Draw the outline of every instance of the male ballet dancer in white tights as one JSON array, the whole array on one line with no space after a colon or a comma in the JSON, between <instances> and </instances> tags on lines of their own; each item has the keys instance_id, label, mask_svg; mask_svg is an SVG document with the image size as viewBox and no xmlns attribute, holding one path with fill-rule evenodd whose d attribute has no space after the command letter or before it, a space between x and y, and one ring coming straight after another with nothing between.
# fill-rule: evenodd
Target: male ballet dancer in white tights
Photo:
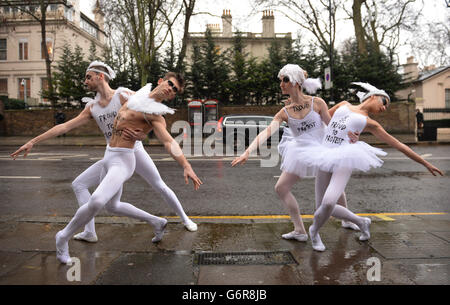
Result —
<instances>
[{"instance_id":1,"label":"male ballet dancer in white tights","mask_svg":"<svg viewBox=\"0 0 450 305\"><path fill-rule=\"evenodd\" d=\"M87 203L81 206L67 226L56 234L57 259L62 263L72 263L69 253L68 242L78 229L86 225L103 207L120 215L131 217L145 221L154 227L155 236L151 242L159 242L162 238L167 221L166 219L151 215L128 204L120 202L122 191L123 183L130 178L136 166L134 150L135 141L122 137L123 131L127 128L133 130L139 129L147 133L153 129L157 136L172 156L183 168L186 184L190 178L194 185L194 189L198 190L202 182L196 175L182 153L178 144L170 135L166 129L166 123L162 115L166 113L173 113L172 109L155 101L168 100L174 98L176 93L182 90L184 81L180 74L168 72L164 78L159 80L158 85L150 94L150 84L141 89L122 106L115 118L110 142L105 152L100 184L94 192Z\"/></svg>"},{"instance_id":2,"label":"male ballet dancer in white tights","mask_svg":"<svg viewBox=\"0 0 450 305\"><path fill-rule=\"evenodd\" d=\"M86 72L85 84L90 91L98 92L96 97L88 103L83 111L76 117L63 124L57 125L44 133L30 140L11 155L14 159L23 151L25 158L34 145L42 141L52 138L65 133L77 127L88 124L93 118L104 135L108 145L112 134L112 128L114 120L119 110L133 92L125 88L121 87L115 90L111 89L108 82L115 77L115 72L107 65L99 61L94 61L89 66ZM162 196L164 200L176 213L180 218L187 230L192 231L197 231L197 225L189 219L176 195L163 181L153 161L144 148L141 141L136 141L134 149L136 161L136 172ZM88 188L99 184L100 177L102 166L101 160L92 165L82 173L73 181L72 186L78 202L80 206L89 201L91 195ZM95 229L95 223L93 218L85 227L83 232L75 235L75 239L91 242L95 242L98 240ZM123 130L123 137L126 137L130 140L138 140L144 138L146 134L128 129Z\"/></svg>"}]
</instances>

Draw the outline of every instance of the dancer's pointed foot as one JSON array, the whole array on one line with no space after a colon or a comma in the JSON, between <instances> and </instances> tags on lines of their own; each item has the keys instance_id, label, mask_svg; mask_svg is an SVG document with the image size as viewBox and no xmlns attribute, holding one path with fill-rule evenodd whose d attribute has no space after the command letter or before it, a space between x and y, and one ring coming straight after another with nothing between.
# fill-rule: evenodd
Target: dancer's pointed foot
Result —
<instances>
[{"instance_id":1,"label":"dancer's pointed foot","mask_svg":"<svg viewBox=\"0 0 450 305\"><path fill-rule=\"evenodd\" d=\"M370 239L370 230L371 219L366 217L363 219L363 223L360 228L361 228L361 234L359 238L360 241L365 241L369 239Z\"/></svg>"},{"instance_id":2,"label":"dancer's pointed foot","mask_svg":"<svg viewBox=\"0 0 450 305\"><path fill-rule=\"evenodd\" d=\"M153 243L156 243L162 240L164 233L166 227L168 222L166 219L162 218L159 224L155 225L155 230L154 228L155 236L152 240Z\"/></svg>"},{"instance_id":3,"label":"dancer's pointed foot","mask_svg":"<svg viewBox=\"0 0 450 305\"><path fill-rule=\"evenodd\" d=\"M79 233L74 236L73 238L76 240L84 241L88 242L93 243L97 242L98 240L96 233L91 232L87 231L85 231L80 233Z\"/></svg>"},{"instance_id":4,"label":"dancer's pointed foot","mask_svg":"<svg viewBox=\"0 0 450 305\"><path fill-rule=\"evenodd\" d=\"M71 264L72 262L69 252L68 243L61 240L61 231L59 231L56 235L55 237L56 241L56 257L61 263L66 264Z\"/></svg>"},{"instance_id":5,"label":"dancer's pointed foot","mask_svg":"<svg viewBox=\"0 0 450 305\"><path fill-rule=\"evenodd\" d=\"M306 242L308 239L308 235L306 234L299 233L295 231L293 231L282 235L283 240L284 239L291 240L293 239L302 242Z\"/></svg>"},{"instance_id":6,"label":"dancer's pointed foot","mask_svg":"<svg viewBox=\"0 0 450 305\"><path fill-rule=\"evenodd\" d=\"M324 245L321 240L320 235L313 230L313 226L310 226L309 230L309 234L311 239L313 249L317 251L321 252L325 251L326 247Z\"/></svg>"},{"instance_id":7,"label":"dancer's pointed foot","mask_svg":"<svg viewBox=\"0 0 450 305\"><path fill-rule=\"evenodd\" d=\"M341 224L343 228L351 229L356 231L360 231L360 228L355 224L349 221L346 221L342 220Z\"/></svg>"},{"instance_id":8,"label":"dancer's pointed foot","mask_svg":"<svg viewBox=\"0 0 450 305\"><path fill-rule=\"evenodd\" d=\"M197 231L198 228L196 222L195 224L192 220L188 219L183 223L185 227L188 231L194 232Z\"/></svg>"}]
</instances>

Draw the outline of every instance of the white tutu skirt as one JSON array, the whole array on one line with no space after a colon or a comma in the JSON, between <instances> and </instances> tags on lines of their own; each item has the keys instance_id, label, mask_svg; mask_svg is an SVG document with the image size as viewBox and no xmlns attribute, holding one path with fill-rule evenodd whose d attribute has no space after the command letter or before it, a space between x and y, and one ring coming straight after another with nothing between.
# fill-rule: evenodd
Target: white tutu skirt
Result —
<instances>
[{"instance_id":1,"label":"white tutu skirt","mask_svg":"<svg viewBox=\"0 0 450 305\"><path fill-rule=\"evenodd\" d=\"M297 158L302 159L304 163L311 167L328 172L332 172L338 168L348 168L365 172L373 168L382 167L383 161L377 156L384 156L388 154L381 149L373 147L366 143L361 141L359 141L353 144L346 144L334 147L330 147L320 144L314 144L302 147L297 150Z\"/></svg>"},{"instance_id":2,"label":"white tutu skirt","mask_svg":"<svg viewBox=\"0 0 450 305\"><path fill-rule=\"evenodd\" d=\"M281 139L278 145L278 151L281 156L284 154L285 148L288 142L292 140L293 140L293 138L291 130L287 127L286 126L283 130L283 134Z\"/></svg>"},{"instance_id":3,"label":"white tutu skirt","mask_svg":"<svg viewBox=\"0 0 450 305\"><path fill-rule=\"evenodd\" d=\"M280 169L284 172L290 173L298 176L302 178L307 177L316 177L317 168L305 162L304 158L299 158L299 154L301 154L304 150L306 148L310 146L317 146L320 144L316 139L312 138L306 138L296 139L292 137L287 137L281 148L282 153L280 153L282 157ZM279 147L278 147L280 152L280 145Z\"/></svg>"}]
</instances>

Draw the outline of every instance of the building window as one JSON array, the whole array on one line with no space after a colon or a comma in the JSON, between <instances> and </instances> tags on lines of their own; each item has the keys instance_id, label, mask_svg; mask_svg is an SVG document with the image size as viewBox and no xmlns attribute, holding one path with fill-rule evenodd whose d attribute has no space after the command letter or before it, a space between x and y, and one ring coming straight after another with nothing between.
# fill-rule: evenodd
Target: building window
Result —
<instances>
[{"instance_id":1,"label":"building window","mask_svg":"<svg viewBox=\"0 0 450 305\"><path fill-rule=\"evenodd\" d=\"M0 39L0 60L7 60L7 39Z\"/></svg>"},{"instance_id":2,"label":"building window","mask_svg":"<svg viewBox=\"0 0 450 305\"><path fill-rule=\"evenodd\" d=\"M19 40L19 60L28 60L28 41L26 39L23 39Z\"/></svg>"},{"instance_id":3,"label":"building window","mask_svg":"<svg viewBox=\"0 0 450 305\"><path fill-rule=\"evenodd\" d=\"M43 94L45 90L48 90L49 89L48 82L47 78L41 78L41 94ZM48 101L48 99L43 97L42 98L43 101Z\"/></svg>"},{"instance_id":4,"label":"building window","mask_svg":"<svg viewBox=\"0 0 450 305\"><path fill-rule=\"evenodd\" d=\"M47 7L47 11L56 11L58 7L58 4L51 4Z\"/></svg>"},{"instance_id":5,"label":"building window","mask_svg":"<svg viewBox=\"0 0 450 305\"><path fill-rule=\"evenodd\" d=\"M82 29L89 33L91 35L95 37L96 38L98 38L98 32L97 28L96 28L91 24L87 21L85 19L81 18L80 24Z\"/></svg>"},{"instance_id":6,"label":"building window","mask_svg":"<svg viewBox=\"0 0 450 305\"><path fill-rule=\"evenodd\" d=\"M445 106L446 108L450 108L450 89L445 89Z\"/></svg>"},{"instance_id":7,"label":"building window","mask_svg":"<svg viewBox=\"0 0 450 305\"><path fill-rule=\"evenodd\" d=\"M0 79L0 95L8 95L8 84L7 79Z\"/></svg>"},{"instance_id":8,"label":"building window","mask_svg":"<svg viewBox=\"0 0 450 305\"><path fill-rule=\"evenodd\" d=\"M31 86L30 88L31 83L30 78L19 78L18 81L18 85L19 93L18 96L20 97L18 98L23 100L25 95L24 96L25 89L27 98L30 98L31 96Z\"/></svg>"},{"instance_id":9,"label":"building window","mask_svg":"<svg viewBox=\"0 0 450 305\"><path fill-rule=\"evenodd\" d=\"M73 13L74 15L73 11L74 12L73 8L69 8L65 7L65 17L68 21L72 21L73 23Z\"/></svg>"},{"instance_id":10,"label":"building window","mask_svg":"<svg viewBox=\"0 0 450 305\"><path fill-rule=\"evenodd\" d=\"M51 38L47 38L46 41L46 45L50 60L54 59L53 58L53 42ZM45 54L44 50L41 45L41 58L44 59L45 59Z\"/></svg>"}]
</instances>

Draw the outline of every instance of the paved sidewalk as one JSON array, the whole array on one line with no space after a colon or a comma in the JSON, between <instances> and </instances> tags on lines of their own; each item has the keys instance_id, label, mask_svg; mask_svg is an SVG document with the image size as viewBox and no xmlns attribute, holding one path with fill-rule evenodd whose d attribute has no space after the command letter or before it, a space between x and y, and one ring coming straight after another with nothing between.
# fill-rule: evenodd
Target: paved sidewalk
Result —
<instances>
[{"instance_id":1,"label":"paved sidewalk","mask_svg":"<svg viewBox=\"0 0 450 305\"><path fill-rule=\"evenodd\" d=\"M162 285L276 285L351 284L375 285L382 284L449 284L450 248L450 214L437 215L401 215L382 218L372 215L371 238L369 242L361 242L357 239L359 232L341 228L339 221L332 219L320 232L327 250L322 253L313 251L310 243L283 240L280 235L292 230L292 224L286 219L212 219L191 217L198 223L198 232L188 232L177 218L171 217L163 241L157 244L152 244L153 230L146 224L119 217L96 217L99 242L94 244L71 240L69 244L71 256L80 259L80 281L76 280L75 266L60 265L55 256L55 234L69 221L69 217L44 217L0 216L0 285L19 284L65 284L139 284ZM311 218L305 218L306 229L311 223Z\"/></svg>"}]
</instances>

